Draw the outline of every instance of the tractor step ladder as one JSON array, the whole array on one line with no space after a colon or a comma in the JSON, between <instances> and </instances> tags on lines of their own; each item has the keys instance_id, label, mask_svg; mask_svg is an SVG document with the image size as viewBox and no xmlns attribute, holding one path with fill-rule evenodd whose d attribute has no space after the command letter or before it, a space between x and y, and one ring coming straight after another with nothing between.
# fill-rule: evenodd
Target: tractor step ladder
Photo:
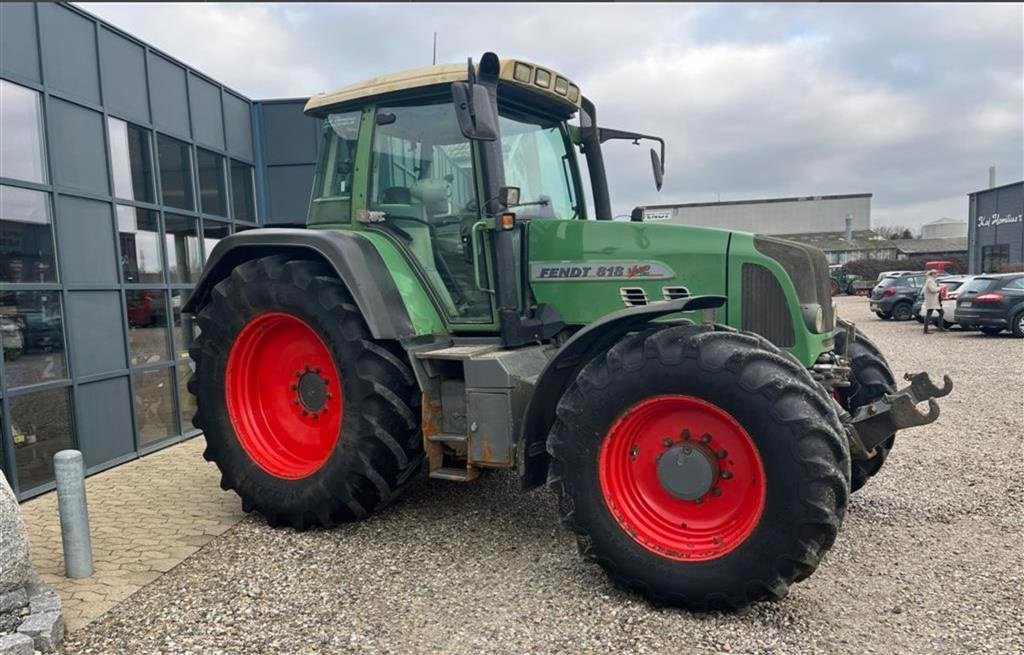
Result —
<instances>
[{"instance_id":1,"label":"tractor step ladder","mask_svg":"<svg viewBox=\"0 0 1024 655\"><path fill-rule=\"evenodd\" d=\"M425 447L428 457L430 478L451 481L466 482L478 479L481 469L467 461L469 438L467 434L444 432L441 427L444 422L441 406L437 403L430 403L426 397L424 403L425 410L424 423ZM498 350L499 346L492 344L470 344L444 347L415 353L416 358L420 360L441 360L461 362Z\"/></svg>"}]
</instances>

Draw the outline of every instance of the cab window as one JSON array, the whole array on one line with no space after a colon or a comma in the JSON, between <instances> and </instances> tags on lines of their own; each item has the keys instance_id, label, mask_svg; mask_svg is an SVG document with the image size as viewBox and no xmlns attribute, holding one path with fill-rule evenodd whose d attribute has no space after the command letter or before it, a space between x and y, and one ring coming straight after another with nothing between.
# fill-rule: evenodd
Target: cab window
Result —
<instances>
[{"instance_id":1,"label":"cab window","mask_svg":"<svg viewBox=\"0 0 1024 655\"><path fill-rule=\"evenodd\" d=\"M319 150L319 158L315 175L310 213L310 222L349 222L351 214L352 193L356 151L361 113L357 111L329 114L321 123L321 140Z\"/></svg>"},{"instance_id":2,"label":"cab window","mask_svg":"<svg viewBox=\"0 0 1024 655\"><path fill-rule=\"evenodd\" d=\"M513 209L522 218L547 218L570 219L583 217L582 205L577 196L570 158L574 156L567 139L561 122L521 114L502 107L499 113L505 180L506 185L520 188L520 206Z\"/></svg>"}]
</instances>

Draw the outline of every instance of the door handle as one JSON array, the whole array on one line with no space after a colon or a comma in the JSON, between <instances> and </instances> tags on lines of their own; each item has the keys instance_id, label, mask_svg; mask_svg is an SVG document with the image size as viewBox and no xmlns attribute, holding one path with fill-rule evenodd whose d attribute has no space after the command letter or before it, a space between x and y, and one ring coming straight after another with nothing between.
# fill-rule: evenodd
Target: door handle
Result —
<instances>
[{"instance_id":1,"label":"door handle","mask_svg":"<svg viewBox=\"0 0 1024 655\"><path fill-rule=\"evenodd\" d=\"M480 290L493 295L495 290L482 285L480 273L480 266L481 262L476 259L478 253L480 253L478 232L482 229L487 227L487 221L478 221L472 225L470 237L473 260L474 278L476 287ZM485 266L487 259L485 252L482 259Z\"/></svg>"}]
</instances>

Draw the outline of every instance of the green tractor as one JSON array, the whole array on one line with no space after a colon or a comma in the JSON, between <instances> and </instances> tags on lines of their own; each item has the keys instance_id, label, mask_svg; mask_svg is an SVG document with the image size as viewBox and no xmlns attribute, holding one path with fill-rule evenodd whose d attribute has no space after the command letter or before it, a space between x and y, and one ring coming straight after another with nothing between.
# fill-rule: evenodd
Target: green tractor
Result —
<instances>
[{"instance_id":1,"label":"green tractor","mask_svg":"<svg viewBox=\"0 0 1024 655\"><path fill-rule=\"evenodd\" d=\"M900 392L881 352L834 313L826 258L815 248L752 234L673 225L613 220L601 146L610 139L659 141L651 153L656 185L661 188L665 143L652 136L598 127L594 105L569 78L547 68L486 53L476 65L442 65L377 78L309 99L305 112L321 120L319 155L306 227L246 230L218 242L184 311L194 315L201 331L190 351L196 370L188 386L199 402L194 424L206 433L206 457L220 467L223 488L236 490L246 511L258 511L272 524L302 529L362 519L394 501L417 476L466 483L487 469L514 468L524 491L546 484L558 495L562 521L576 534L581 554L604 567L615 583L659 603L695 609L734 608L786 595L789 585L811 575L837 536L850 493L878 470L900 428L932 422L951 383L938 387L922 372Z\"/></svg>"}]
</instances>

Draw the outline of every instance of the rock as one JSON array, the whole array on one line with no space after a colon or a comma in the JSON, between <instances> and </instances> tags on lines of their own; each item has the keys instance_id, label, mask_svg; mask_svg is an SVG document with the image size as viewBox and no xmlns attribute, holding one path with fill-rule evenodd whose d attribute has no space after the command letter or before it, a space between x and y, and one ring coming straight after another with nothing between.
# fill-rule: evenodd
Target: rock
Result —
<instances>
[{"instance_id":1,"label":"rock","mask_svg":"<svg viewBox=\"0 0 1024 655\"><path fill-rule=\"evenodd\" d=\"M18 628L19 633L27 635L32 639L35 649L46 653L55 652L64 636L64 621L60 612L44 612L38 614L32 613Z\"/></svg>"},{"instance_id":2,"label":"rock","mask_svg":"<svg viewBox=\"0 0 1024 655\"><path fill-rule=\"evenodd\" d=\"M24 586L28 579L31 566L28 537L18 503L5 477L0 474L0 593L7 592Z\"/></svg>"},{"instance_id":3,"label":"rock","mask_svg":"<svg viewBox=\"0 0 1024 655\"><path fill-rule=\"evenodd\" d=\"M29 600L28 594L25 588L21 587L10 591L0 592L0 613L10 613L22 608L28 604Z\"/></svg>"},{"instance_id":4,"label":"rock","mask_svg":"<svg viewBox=\"0 0 1024 655\"><path fill-rule=\"evenodd\" d=\"M29 596L30 610L32 614L51 612L56 612L58 613L62 611L62 602L59 596L53 589L46 587L34 592Z\"/></svg>"},{"instance_id":5,"label":"rock","mask_svg":"<svg viewBox=\"0 0 1024 655\"><path fill-rule=\"evenodd\" d=\"M34 649L34 644L32 639L26 635L17 633L0 636L0 655L33 655Z\"/></svg>"}]
</instances>

